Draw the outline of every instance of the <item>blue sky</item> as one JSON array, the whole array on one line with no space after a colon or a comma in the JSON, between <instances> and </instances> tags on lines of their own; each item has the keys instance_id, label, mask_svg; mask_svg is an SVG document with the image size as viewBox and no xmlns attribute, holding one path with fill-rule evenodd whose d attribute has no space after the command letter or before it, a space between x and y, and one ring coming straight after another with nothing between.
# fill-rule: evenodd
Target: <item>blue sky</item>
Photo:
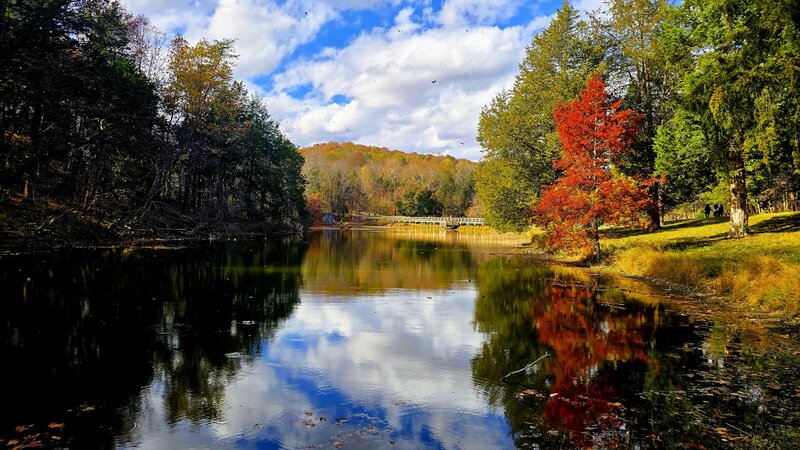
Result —
<instances>
[{"instance_id":1,"label":"blue sky","mask_svg":"<svg viewBox=\"0 0 800 450\"><path fill-rule=\"evenodd\" d=\"M500 90L511 86L526 45L550 20L562 0L349 0L327 1L281 0L123 0L131 12L148 15L154 24L171 35L181 33L193 43L201 38L215 39L236 38L237 61L234 75L262 97L287 137L300 146L329 141L348 141L406 151L445 154L477 160L482 156L475 138L480 111ZM583 11L599 8L602 0L578 0L572 4Z\"/></svg>"}]
</instances>

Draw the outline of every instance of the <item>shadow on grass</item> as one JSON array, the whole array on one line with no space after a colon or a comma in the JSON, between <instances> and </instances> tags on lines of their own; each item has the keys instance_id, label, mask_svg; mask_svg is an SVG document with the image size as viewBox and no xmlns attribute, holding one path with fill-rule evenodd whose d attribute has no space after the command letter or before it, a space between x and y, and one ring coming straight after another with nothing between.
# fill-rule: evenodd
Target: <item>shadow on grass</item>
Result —
<instances>
[{"instance_id":1,"label":"shadow on grass","mask_svg":"<svg viewBox=\"0 0 800 450\"><path fill-rule=\"evenodd\" d=\"M621 228L612 228L602 231L602 239L618 239L637 236L645 238L652 236L652 243L660 243L659 247L665 250L682 251L706 247L720 241L728 239L727 227L723 232L710 235L694 236L680 236L681 232L676 236L671 236L667 239L661 239L657 236L663 233L684 229L698 228L710 225L727 224L730 217L719 217L721 218L695 219L669 222L659 230L651 231ZM800 212L792 214L783 214L772 217L750 226L751 234L782 233L800 231Z\"/></svg>"},{"instance_id":2,"label":"shadow on grass","mask_svg":"<svg viewBox=\"0 0 800 450\"><path fill-rule=\"evenodd\" d=\"M753 233L768 233L785 232L800 231L800 213L790 214L771 218L750 227L750 231Z\"/></svg>"},{"instance_id":3,"label":"shadow on grass","mask_svg":"<svg viewBox=\"0 0 800 450\"><path fill-rule=\"evenodd\" d=\"M660 230L650 231L637 229L621 228L613 228L602 231L603 237L611 239L625 238L628 237L646 235L656 235L660 233L672 231L681 229L692 228L709 225L728 222L728 217L719 217L721 218L698 219L694 219L678 221L673 221L667 222Z\"/></svg>"},{"instance_id":4,"label":"shadow on grass","mask_svg":"<svg viewBox=\"0 0 800 450\"><path fill-rule=\"evenodd\" d=\"M727 238L729 234L725 233L721 233L715 235L698 238L681 238L667 244L662 248L669 250L674 250L679 251L705 247L711 244Z\"/></svg>"}]
</instances>

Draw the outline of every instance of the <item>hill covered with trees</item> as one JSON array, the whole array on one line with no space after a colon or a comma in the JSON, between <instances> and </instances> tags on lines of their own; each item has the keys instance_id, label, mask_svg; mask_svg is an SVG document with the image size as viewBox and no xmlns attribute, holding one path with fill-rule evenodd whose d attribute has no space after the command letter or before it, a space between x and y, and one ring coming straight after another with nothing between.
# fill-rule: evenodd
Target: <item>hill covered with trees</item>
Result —
<instances>
[{"instance_id":1,"label":"hill covered with trees","mask_svg":"<svg viewBox=\"0 0 800 450\"><path fill-rule=\"evenodd\" d=\"M303 196L302 159L295 146L280 132L263 102L232 78L232 41L201 41L193 45L180 37L168 42L164 33L152 26L146 17L133 17L116 2L100 0L80 1L61 0L47 1L20 0L2 3L0 43L0 202L12 211L1 215L3 220L22 215L14 206L25 205L33 223L3 222L3 230L20 226L26 234L57 227L61 217L90 222L113 233L138 232L145 234L191 234L251 228L265 230L299 229L308 216Z\"/></svg>"},{"instance_id":2,"label":"hill covered with trees","mask_svg":"<svg viewBox=\"0 0 800 450\"><path fill-rule=\"evenodd\" d=\"M307 180L307 195L311 211L317 215L327 212L339 214L367 213L390 215L421 216L465 216L478 213L479 209L474 206L475 181L474 174L477 163L448 156L408 153L346 142L342 143L331 142L299 149L305 160L303 172Z\"/></svg>"}]
</instances>

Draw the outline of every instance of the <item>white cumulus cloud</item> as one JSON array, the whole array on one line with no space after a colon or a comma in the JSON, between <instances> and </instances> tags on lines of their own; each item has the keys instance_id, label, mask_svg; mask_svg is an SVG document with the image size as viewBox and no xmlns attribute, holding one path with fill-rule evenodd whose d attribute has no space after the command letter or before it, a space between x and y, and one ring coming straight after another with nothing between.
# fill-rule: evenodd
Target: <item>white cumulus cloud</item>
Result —
<instances>
[{"instance_id":1,"label":"white cumulus cloud","mask_svg":"<svg viewBox=\"0 0 800 450\"><path fill-rule=\"evenodd\" d=\"M282 103L273 109L289 136L301 145L328 140L348 140L410 151L444 153L478 159L480 155L475 136L480 109L499 90L510 85L525 47L532 35L530 28L518 26L503 28L492 26L478 26L470 28L435 27L408 34L407 29L414 29L406 11L396 22L404 22L404 27L373 31L361 35L348 46L340 49L333 49L307 60L296 61L285 71L275 76L273 96L280 99L284 92L306 85L313 87L304 100L315 99L316 106L295 107ZM335 95L349 99L350 116L362 119L350 121L346 126L326 123L331 107L329 103Z\"/></svg>"},{"instance_id":2,"label":"white cumulus cloud","mask_svg":"<svg viewBox=\"0 0 800 450\"><path fill-rule=\"evenodd\" d=\"M342 0L332 1L288 0L199 0L176 2L149 0L125 0L129 10L149 16L155 24L173 34L180 33L194 43L200 38L236 40L235 48L238 58L234 74L252 90L266 97L268 107L289 137L300 146L332 140L339 141L349 140L364 144L425 153L441 153L478 160L481 154L476 138L480 110L500 90L511 86L526 47L536 32L547 25L553 16L544 15L540 2L528 0L447 0L436 9L430 0ZM345 12L368 10L375 14L384 10L394 11L388 22L366 29L343 45L324 48L311 55L298 56L298 48L315 41L327 24L342 24ZM535 18L524 24L512 21L521 12L534 13ZM595 9L601 0L578 0L578 8Z\"/></svg>"}]
</instances>

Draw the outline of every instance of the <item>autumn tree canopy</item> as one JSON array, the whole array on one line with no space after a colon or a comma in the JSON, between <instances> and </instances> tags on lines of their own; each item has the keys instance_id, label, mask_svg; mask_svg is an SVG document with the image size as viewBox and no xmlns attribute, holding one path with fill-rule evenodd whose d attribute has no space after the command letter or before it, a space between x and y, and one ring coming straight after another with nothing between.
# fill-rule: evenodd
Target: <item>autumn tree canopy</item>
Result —
<instances>
[{"instance_id":1,"label":"autumn tree canopy","mask_svg":"<svg viewBox=\"0 0 800 450\"><path fill-rule=\"evenodd\" d=\"M651 200L647 212L652 228L671 216L702 218L705 203L719 203L729 217L730 237L746 236L750 213L793 211L800 209L800 105L798 91L800 71L800 30L796 1L772 2L745 0L686 0L678 3L661 0L608 0L583 19L566 0L548 26L534 36L521 62L513 88L501 92L482 109L477 136L485 155L477 185L477 197L484 200L487 223L498 229L521 229L528 225L525 206L534 203L559 174L552 165L562 147L552 113L556 101L569 102L577 97L579 87L594 70L609 82L612 97L641 117L633 149L614 163L615 170L642 179L657 176L649 186Z\"/></svg>"},{"instance_id":2,"label":"autumn tree canopy","mask_svg":"<svg viewBox=\"0 0 800 450\"><path fill-rule=\"evenodd\" d=\"M588 77L594 72L602 69L603 49L591 35L589 24L581 18L579 11L565 0L548 26L535 36L527 48L512 88L501 92L481 110L477 139L484 150L484 161L478 177L478 195L484 206L487 224L504 231L520 230L530 225L529 216L530 205L555 178L552 161L559 156L560 146L552 112L558 102L568 102L575 98Z\"/></svg>"},{"instance_id":3,"label":"autumn tree canopy","mask_svg":"<svg viewBox=\"0 0 800 450\"><path fill-rule=\"evenodd\" d=\"M308 181L307 197L314 202L318 198L322 212L333 212L339 214L366 212L391 215L426 216L431 215L468 216L474 201L476 163L470 161L449 156L409 153L346 142L330 142L299 149L305 160L303 170Z\"/></svg>"},{"instance_id":4,"label":"autumn tree canopy","mask_svg":"<svg viewBox=\"0 0 800 450\"><path fill-rule=\"evenodd\" d=\"M229 224L284 229L300 229L307 216L301 172L302 158L293 144L281 133L262 100L251 95L233 76L234 56L230 40L189 42L177 36L167 48L166 36L142 16L134 17L117 2L109 0L62 0L46 1L24 0L0 3L0 165L0 194L19 192L29 201L54 201L121 232L136 229L156 233L166 230L193 232L227 229Z\"/></svg>"},{"instance_id":5,"label":"autumn tree canopy","mask_svg":"<svg viewBox=\"0 0 800 450\"><path fill-rule=\"evenodd\" d=\"M548 244L553 247L590 248L594 257L600 256L599 227L605 223L627 226L643 226L642 213L650 204L646 182L625 175L619 171L619 161L632 150L639 118L633 111L620 109L620 102L610 102L604 83L598 74L594 74L578 99L568 104L559 104L554 113L557 130L563 146L562 156L553 163L555 169L561 172L561 177L546 188L534 211L534 221L546 230Z\"/></svg>"}]
</instances>

